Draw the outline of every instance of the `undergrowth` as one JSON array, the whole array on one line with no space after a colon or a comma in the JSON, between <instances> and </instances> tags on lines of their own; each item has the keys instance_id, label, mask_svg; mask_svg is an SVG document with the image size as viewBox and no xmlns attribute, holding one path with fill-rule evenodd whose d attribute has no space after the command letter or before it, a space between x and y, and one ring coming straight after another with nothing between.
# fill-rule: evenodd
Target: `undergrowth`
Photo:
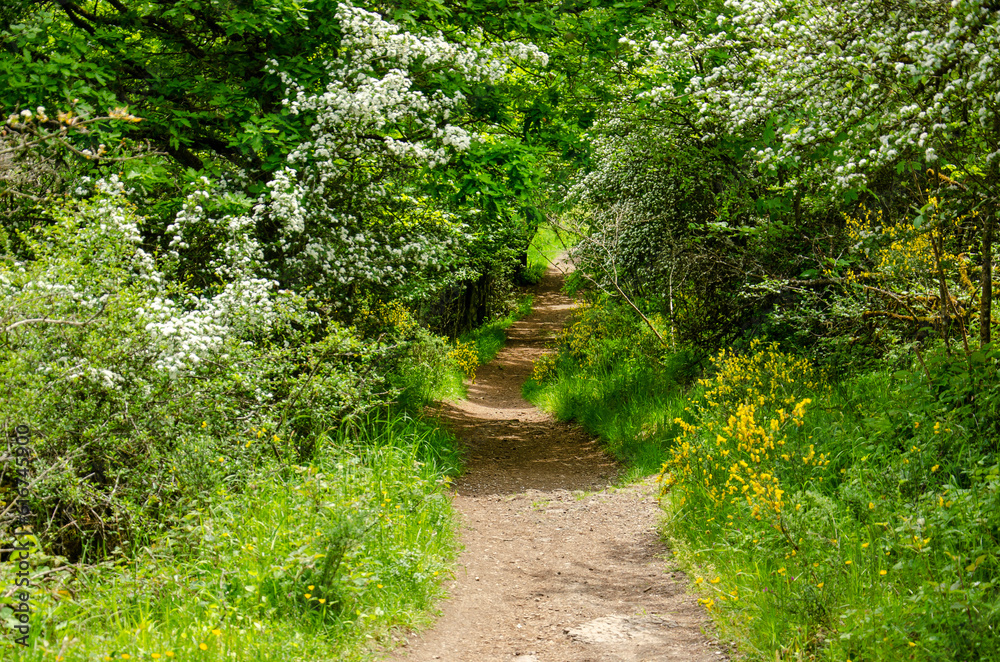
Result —
<instances>
[{"instance_id":1,"label":"undergrowth","mask_svg":"<svg viewBox=\"0 0 1000 662\"><path fill-rule=\"evenodd\" d=\"M389 644L392 629L423 622L455 555L455 543L450 503L443 493L459 462L450 436L406 415L382 411L351 421L324 439L311 463L267 468L223 486L178 510L181 514L160 536L140 542L141 553L130 558L118 553L99 565L70 564L32 549L29 555L33 583L30 645L24 649L5 636L2 647L22 661L160 659L312 661L318 659L358 660L370 658L376 644ZM13 586L15 564L0 564L0 586ZM267 431L250 431L248 442L255 442Z\"/></svg>"},{"instance_id":2,"label":"undergrowth","mask_svg":"<svg viewBox=\"0 0 1000 662\"><path fill-rule=\"evenodd\" d=\"M1000 478L988 431L978 423L983 419L948 403L958 392L973 392L956 380L928 380L923 372L861 374L834 384L824 380L803 361L772 347L755 346L743 361L724 355L715 358L683 418L685 429L663 470L669 516L665 529L704 592L702 602L751 658L823 659L868 659L966 660L991 658L1000 645L997 634L1000 599L995 582L998 559ZM995 358L983 354L977 389L983 396L996 386ZM776 366L799 366L796 374L782 373ZM725 390L733 382L749 384L744 390ZM780 396L767 388L779 383Z\"/></svg>"},{"instance_id":3,"label":"undergrowth","mask_svg":"<svg viewBox=\"0 0 1000 662\"><path fill-rule=\"evenodd\" d=\"M627 467L623 480L628 481L657 473L677 428L674 420L684 407L684 388L696 375L698 354L694 352L666 353L649 329L626 314L611 301L603 300L597 303L578 306L565 330L558 337L556 350L536 362L533 377L525 383L523 391L526 398L563 420L577 419L589 432L602 438L608 451Z\"/></svg>"}]
</instances>

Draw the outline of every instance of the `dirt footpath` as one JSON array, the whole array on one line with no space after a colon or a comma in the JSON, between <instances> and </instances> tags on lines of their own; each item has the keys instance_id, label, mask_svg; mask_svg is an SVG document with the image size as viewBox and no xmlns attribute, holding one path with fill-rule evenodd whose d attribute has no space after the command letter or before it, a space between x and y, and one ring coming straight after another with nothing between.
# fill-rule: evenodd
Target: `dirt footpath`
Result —
<instances>
[{"instance_id":1,"label":"dirt footpath","mask_svg":"<svg viewBox=\"0 0 1000 662\"><path fill-rule=\"evenodd\" d=\"M455 579L448 584L451 597L442 604L443 614L433 627L396 650L389 659L398 662L446 660L457 662L563 662L714 661L726 659L722 648L713 646L701 631L709 622L694 597L684 594L685 576L670 569L669 553L656 534L659 512L652 480L619 489L611 487L619 468L580 427L559 423L521 398L520 387L531 374L532 364L566 320L573 303L560 292L562 273L551 268L537 288L534 313L510 328L507 345L492 364L480 368L466 401L441 405L439 415L469 448L467 471L456 484L455 506L462 518L461 539L464 546Z\"/></svg>"}]
</instances>

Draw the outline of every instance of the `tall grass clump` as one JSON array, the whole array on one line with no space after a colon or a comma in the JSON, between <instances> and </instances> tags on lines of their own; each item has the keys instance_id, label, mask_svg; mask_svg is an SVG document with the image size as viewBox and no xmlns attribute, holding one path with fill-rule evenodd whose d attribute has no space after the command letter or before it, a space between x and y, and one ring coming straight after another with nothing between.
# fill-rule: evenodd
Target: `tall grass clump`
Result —
<instances>
[{"instance_id":1,"label":"tall grass clump","mask_svg":"<svg viewBox=\"0 0 1000 662\"><path fill-rule=\"evenodd\" d=\"M1000 594L996 585L1000 522L997 463L978 416L951 401L958 393L973 394L961 380L938 372L868 373L831 384L804 359L756 342L742 356L724 352L713 358L686 411L674 421L682 429L661 472L668 518L664 527L679 557L693 575L704 605L750 659L880 660L885 659L954 660L991 659L999 645ZM996 374L977 370L979 400L995 398ZM977 359L996 368L995 354Z\"/></svg>"}]
</instances>

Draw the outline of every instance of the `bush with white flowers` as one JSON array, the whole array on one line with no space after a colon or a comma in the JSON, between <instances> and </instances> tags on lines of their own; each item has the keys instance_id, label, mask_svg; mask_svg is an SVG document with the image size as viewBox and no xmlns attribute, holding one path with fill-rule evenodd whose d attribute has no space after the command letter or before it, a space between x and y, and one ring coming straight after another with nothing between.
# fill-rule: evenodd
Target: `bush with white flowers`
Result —
<instances>
[{"instance_id":1,"label":"bush with white flowers","mask_svg":"<svg viewBox=\"0 0 1000 662\"><path fill-rule=\"evenodd\" d=\"M528 44L477 45L482 36L468 35L462 44L439 35L412 35L374 13L341 2L335 17L343 30L337 58L327 61L328 81L322 90L308 89L281 71L279 62L272 61L272 71L281 76L288 89L285 105L292 114L310 118L312 137L289 153L286 166L273 174L268 193L256 208L256 215L279 226L276 248L281 257L281 281L294 285L309 284L341 306L350 306L351 298L366 290L392 291L404 297L424 294L452 283L466 262L471 230L461 216L419 192L419 171L441 167L478 138L460 123L465 97L461 89L471 84L499 82L507 73L507 60L540 67L548 61L544 53Z\"/></svg>"},{"instance_id":2,"label":"bush with white flowers","mask_svg":"<svg viewBox=\"0 0 1000 662\"><path fill-rule=\"evenodd\" d=\"M930 3L905 0L840 2L727 0L707 22L667 31L646 42L652 85L635 93L635 109L608 107L597 129L595 169L580 180L576 193L594 209L593 244L604 250L590 253L630 275L635 286L656 281L650 268L675 275L692 254L678 262L676 250L696 227L703 238L685 247L709 259L694 270L709 276L694 280L695 287L726 270L732 277L724 291L739 292L745 308L755 299L763 305L759 318L775 305L792 305L804 296L816 303L815 288L830 288L856 260L841 234L843 213L854 214L859 195L873 208L880 208L891 225L912 223L915 231L928 232L932 216L942 223L965 218L955 252L971 257L969 275L983 291L992 258L991 239L1000 207L1000 7L976 0ZM989 296L982 296L972 319L989 317ZM803 280L818 279L807 293ZM967 287L956 279L949 287Z\"/></svg>"},{"instance_id":3,"label":"bush with white flowers","mask_svg":"<svg viewBox=\"0 0 1000 662\"><path fill-rule=\"evenodd\" d=\"M265 182L222 170L192 180L153 202L160 215L140 212L141 190L126 190L127 174L81 179L63 202L47 203L46 221L19 237L0 236L0 378L5 386L0 404L0 425L25 424L37 432L39 476L33 507L55 552L75 557L86 547L111 550L162 524L162 510L273 460L280 466L308 460L326 433L346 419L402 396L412 402L428 397L448 361L446 341L424 329L380 329L375 337L363 337L363 325L344 327L335 319L362 318L361 309L376 297L425 305L455 281L478 276L470 248L485 232L472 226L480 211L450 206L431 193L430 173L469 149L479 137L468 127L463 89L501 81L510 62L543 67L547 57L531 44L487 44L482 35L411 34L373 13L344 2L329 19L340 25L338 40L317 63L326 71L325 82L304 84L283 72L279 61L269 63L287 88L286 111L310 131Z\"/></svg>"},{"instance_id":4,"label":"bush with white flowers","mask_svg":"<svg viewBox=\"0 0 1000 662\"><path fill-rule=\"evenodd\" d=\"M874 169L908 160L930 167L945 167L984 186L988 171L1000 165L1000 8L981 0L955 0L949 3L911 2L907 0L802 3L789 1L729 0L717 21L720 30L709 35L682 34L652 43L658 65L689 70L691 61L720 62L699 74L694 72L685 91L700 110L697 123L705 142L724 135L772 133L753 148L752 154L762 168L772 171L782 166L794 173L785 184L794 187L801 177L819 177L831 189L864 187ZM675 87L654 89L649 96L654 102L676 97Z\"/></svg>"},{"instance_id":5,"label":"bush with white flowers","mask_svg":"<svg viewBox=\"0 0 1000 662\"><path fill-rule=\"evenodd\" d=\"M100 180L93 197L56 205L51 225L22 235L21 251L0 261L0 425L27 425L34 433L37 458L31 505L55 552L73 557L94 545L110 550L156 528L164 505L191 498L226 479L233 480L265 460L300 461L316 446L318 436L348 414L364 411L392 395L384 374L391 368L378 364L385 349L330 321L322 325L304 297L281 289L246 266L247 255L255 253L241 221L232 219L217 226L219 281L201 292L180 283L171 274L181 260L177 255L154 256L143 250L139 228L146 224L126 198L118 180ZM179 215L202 213L192 208Z\"/></svg>"}]
</instances>

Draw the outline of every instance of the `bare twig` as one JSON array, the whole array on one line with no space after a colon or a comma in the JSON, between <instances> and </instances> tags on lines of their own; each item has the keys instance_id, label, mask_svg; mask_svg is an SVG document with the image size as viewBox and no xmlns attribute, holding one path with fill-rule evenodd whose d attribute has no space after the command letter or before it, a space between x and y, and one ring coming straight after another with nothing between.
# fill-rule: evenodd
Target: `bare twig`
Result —
<instances>
[{"instance_id":1,"label":"bare twig","mask_svg":"<svg viewBox=\"0 0 1000 662\"><path fill-rule=\"evenodd\" d=\"M72 460L79 456L86 449L90 442L87 442L77 448L72 452L61 458L56 462L50 465L43 472L32 479L25 488L29 491L46 476L54 470L68 464ZM17 502L14 498L0 513L0 522L8 514Z\"/></svg>"},{"instance_id":2,"label":"bare twig","mask_svg":"<svg viewBox=\"0 0 1000 662\"><path fill-rule=\"evenodd\" d=\"M607 228L613 231L613 238L609 241L599 241L592 236L585 236L578 232L572 231L577 235L605 254L605 261L611 285L615 292L636 312L658 340L661 345L670 348L670 344L655 327L651 320L643 313L628 294L624 291L619 282L619 270L615 254L615 250L620 242L620 233L625 213L618 209L614 213L614 223ZM584 269L578 271L590 282L603 291L611 294L606 286L588 274ZM553 223L558 230L563 228L557 224Z\"/></svg>"},{"instance_id":3,"label":"bare twig","mask_svg":"<svg viewBox=\"0 0 1000 662\"><path fill-rule=\"evenodd\" d=\"M71 320L64 320L45 317L41 318L36 318L24 319L14 323L4 329L2 333L6 334L20 326L27 324L49 324L66 325L78 327L86 326L94 322L103 312L110 298L106 296L99 310L89 319L82 322Z\"/></svg>"}]
</instances>

